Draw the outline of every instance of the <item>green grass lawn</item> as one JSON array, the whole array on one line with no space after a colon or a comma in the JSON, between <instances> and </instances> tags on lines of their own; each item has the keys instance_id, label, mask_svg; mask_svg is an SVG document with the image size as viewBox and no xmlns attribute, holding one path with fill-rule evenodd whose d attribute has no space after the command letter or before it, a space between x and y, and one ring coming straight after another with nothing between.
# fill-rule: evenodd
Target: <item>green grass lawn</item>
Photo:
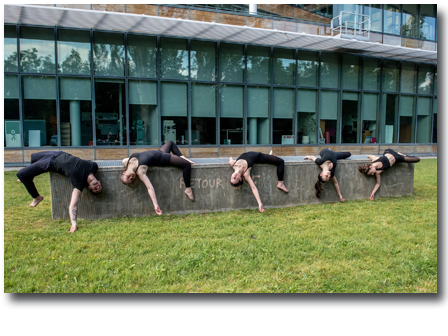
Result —
<instances>
[{"instance_id":1,"label":"green grass lawn","mask_svg":"<svg viewBox=\"0 0 448 336\"><path fill-rule=\"evenodd\" d=\"M437 293L437 159L426 159L415 165L414 196L395 197L339 203L302 206L279 209L268 209L263 213L253 210L243 210L221 213L100 220L78 220L79 232L68 234L69 220L51 221L49 173L35 178L37 188L46 199L36 208L27 207L31 200L24 187L16 181L15 172L5 172L4 274L5 292L260 292L291 293L368 292Z\"/></svg>"}]
</instances>

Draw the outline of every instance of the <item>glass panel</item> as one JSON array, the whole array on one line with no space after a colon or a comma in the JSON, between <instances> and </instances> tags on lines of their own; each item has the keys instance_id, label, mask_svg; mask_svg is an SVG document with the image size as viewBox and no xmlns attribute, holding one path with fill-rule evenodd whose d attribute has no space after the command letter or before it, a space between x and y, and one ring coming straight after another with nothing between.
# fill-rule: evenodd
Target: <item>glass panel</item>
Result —
<instances>
[{"instance_id":1,"label":"glass panel","mask_svg":"<svg viewBox=\"0 0 448 336\"><path fill-rule=\"evenodd\" d=\"M248 87L248 109L247 130L248 144L270 144L270 126L269 122L270 100L269 88L263 87Z\"/></svg>"},{"instance_id":2,"label":"glass panel","mask_svg":"<svg viewBox=\"0 0 448 336\"><path fill-rule=\"evenodd\" d=\"M383 91L385 91L398 92L399 84L399 63L396 61L386 60L385 62L384 60L383 77Z\"/></svg>"},{"instance_id":3,"label":"glass panel","mask_svg":"<svg viewBox=\"0 0 448 336\"><path fill-rule=\"evenodd\" d=\"M20 48L21 66L22 72L51 73L55 73L55 54L54 29L49 28L21 27Z\"/></svg>"},{"instance_id":4,"label":"glass panel","mask_svg":"<svg viewBox=\"0 0 448 336\"><path fill-rule=\"evenodd\" d=\"M431 132L432 102L432 98L426 97L419 97L417 105L417 134L416 143L431 143Z\"/></svg>"},{"instance_id":5,"label":"glass panel","mask_svg":"<svg viewBox=\"0 0 448 336\"><path fill-rule=\"evenodd\" d=\"M96 79L95 84L95 106L96 144L97 146L120 145L127 145L126 134L126 105L125 84L124 80L118 79Z\"/></svg>"},{"instance_id":6,"label":"glass panel","mask_svg":"<svg viewBox=\"0 0 448 336\"><path fill-rule=\"evenodd\" d=\"M274 84L294 85L294 71L295 65L294 54L294 50L286 49L274 49L273 70Z\"/></svg>"},{"instance_id":7,"label":"glass panel","mask_svg":"<svg viewBox=\"0 0 448 336\"><path fill-rule=\"evenodd\" d=\"M131 77L140 77L153 78L157 77L156 72L156 57L157 53L156 42L156 37L152 36L133 35L129 34L128 37L128 75Z\"/></svg>"},{"instance_id":8,"label":"glass panel","mask_svg":"<svg viewBox=\"0 0 448 336\"><path fill-rule=\"evenodd\" d=\"M318 69L319 65L318 58L318 53L314 52L300 51L298 52L297 75L297 85L302 86L310 86L314 87L318 86Z\"/></svg>"},{"instance_id":9,"label":"glass panel","mask_svg":"<svg viewBox=\"0 0 448 336\"><path fill-rule=\"evenodd\" d=\"M4 111L5 139L4 147L22 147L20 126L19 105L19 89L18 76L14 76L4 75Z\"/></svg>"},{"instance_id":10,"label":"glass panel","mask_svg":"<svg viewBox=\"0 0 448 336\"><path fill-rule=\"evenodd\" d=\"M94 56L94 67L95 75L118 76L124 76L125 54L123 34L104 33L94 32L93 38L94 42L93 46Z\"/></svg>"},{"instance_id":11,"label":"glass panel","mask_svg":"<svg viewBox=\"0 0 448 336\"><path fill-rule=\"evenodd\" d=\"M339 97L339 91L321 91L320 102L321 109L319 138L323 138L326 143L339 143L339 108L340 104Z\"/></svg>"},{"instance_id":12,"label":"glass panel","mask_svg":"<svg viewBox=\"0 0 448 336\"><path fill-rule=\"evenodd\" d=\"M60 122L61 146L93 146L92 108L91 97L91 78L86 78L72 77L68 78L60 77Z\"/></svg>"},{"instance_id":13,"label":"glass panel","mask_svg":"<svg viewBox=\"0 0 448 336\"><path fill-rule=\"evenodd\" d=\"M247 82L249 83L270 84L270 47L263 47L247 46Z\"/></svg>"},{"instance_id":14,"label":"glass panel","mask_svg":"<svg viewBox=\"0 0 448 336\"><path fill-rule=\"evenodd\" d=\"M353 92L344 92L342 100L342 113L341 142L344 143L359 143L359 124L361 108L360 94Z\"/></svg>"},{"instance_id":15,"label":"glass panel","mask_svg":"<svg viewBox=\"0 0 448 336\"><path fill-rule=\"evenodd\" d=\"M192 102L191 110L192 116L192 145L216 145L217 141L216 140L217 135L216 130L216 117L217 113L216 102L216 85L197 84L193 83L191 96Z\"/></svg>"},{"instance_id":16,"label":"glass panel","mask_svg":"<svg viewBox=\"0 0 448 336\"><path fill-rule=\"evenodd\" d=\"M358 56L348 55L343 55L343 88L348 89L361 89L361 74L360 59Z\"/></svg>"},{"instance_id":17,"label":"glass panel","mask_svg":"<svg viewBox=\"0 0 448 336\"><path fill-rule=\"evenodd\" d=\"M434 81L434 95L437 95L437 67L435 68Z\"/></svg>"},{"instance_id":18,"label":"glass panel","mask_svg":"<svg viewBox=\"0 0 448 336\"><path fill-rule=\"evenodd\" d=\"M221 144L229 145L234 144L244 144L243 135L243 125L244 121L243 117L244 105L244 87L240 86L221 85L220 92L220 112L221 116L220 120Z\"/></svg>"},{"instance_id":19,"label":"glass panel","mask_svg":"<svg viewBox=\"0 0 448 336\"><path fill-rule=\"evenodd\" d=\"M58 32L58 72L66 74L83 74L90 75L90 57L91 51L90 36L90 32L86 31L77 31L60 29Z\"/></svg>"},{"instance_id":20,"label":"glass panel","mask_svg":"<svg viewBox=\"0 0 448 336\"><path fill-rule=\"evenodd\" d=\"M17 42L16 27L14 26L5 25L4 28L4 72L18 72L18 63L17 46Z\"/></svg>"},{"instance_id":21,"label":"glass panel","mask_svg":"<svg viewBox=\"0 0 448 336\"><path fill-rule=\"evenodd\" d=\"M380 94L364 93L362 97L363 114L362 131L362 143L375 143L379 141L378 135L379 125L379 100Z\"/></svg>"},{"instance_id":22,"label":"glass panel","mask_svg":"<svg viewBox=\"0 0 448 336\"><path fill-rule=\"evenodd\" d=\"M363 85L363 90L373 90L380 91L380 77L381 71L380 64L380 60L372 58L364 58L364 62Z\"/></svg>"},{"instance_id":23,"label":"glass panel","mask_svg":"<svg viewBox=\"0 0 448 336\"><path fill-rule=\"evenodd\" d=\"M294 144L294 112L295 94L294 89L274 88L273 91L273 144Z\"/></svg>"},{"instance_id":24,"label":"glass panel","mask_svg":"<svg viewBox=\"0 0 448 336\"><path fill-rule=\"evenodd\" d=\"M435 39L436 21L435 23L436 9L436 5L432 4L420 4L420 38L429 40L434 41Z\"/></svg>"},{"instance_id":25,"label":"glass panel","mask_svg":"<svg viewBox=\"0 0 448 336\"><path fill-rule=\"evenodd\" d=\"M228 82L238 82L242 83L244 80L243 75L245 66L244 51L244 45L238 45L234 44L220 43L220 75L221 81Z\"/></svg>"},{"instance_id":26,"label":"glass panel","mask_svg":"<svg viewBox=\"0 0 448 336\"><path fill-rule=\"evenodd\" d=\"M170 83L166 82L161 84L161 118L162 122L161 126L162 140L163 144L171 140L172 141L179 145L188 145L188 119L187 114L188 108L187 87L187 83Z\"/></svg>"},{"instance_id":27,"label":"glass panel","mask_svg":"<svg viewBox=\"0 0 448 336\"><path fill-rule=\"evenodd\" d=\"M414 123L415 101L415 96L406 96L402 95L400 105L400 122L399 143L414 143Z\"/></svg>"},{"instance_id":28,"label":"glass panel","mask_svg":"<svg viewBox=\"0 0 448 336\"><path fill-rule=\"evenodd\" d=\"M418 5L416 4L403 4L402 23L402 35L412 37L418 38L419 37L418 32L419 27L418 22Z\"/></svg>"},{"instance_id":29,"label":"glass panel","mask_svg":"<svg viewBox=\"0 0 448 336\"><path fill-rule=\"evenodd\" d=\"M419 65L418 78L418 93L421 94L432 94L432 88L433 78L432 65L421 64Z\"/></svg>"},{"instance_id":30,"label":"glass panel","mask_svg":"<svg viewBox=\"0 0 448 336\"><path fill-rule=\"evenodd\" d=\"M163 78L180 79L188 79L188 74L189 70L188 63L188 51L187 40L181 39L161 38L161 45L160 49L161 59L161 75Z\"/></svg>"},{"instance_id":31,"label":"glass panel","mask_svg":"<svg viewBox=\"0 0 448 336\"><path fill-rule=\"evenodd\" d=\"M339 54L332 54L322 53L321 58L321 86L324 87L335 88L339 88L339 80L340 76L339 65Z\"/></svg>"},{"instance_id":32,"label":"glass panel","mask_svg":"<svg viewBox=\"0 0 448 336\"><path fill-rule=\"evenodd\" d=\"M384 15L384 33L398 35L400 35L400 27L401 23L400 16L400 5L398 4L386 4L388 5L383 5L385 6Z\"/></svg>"},{"instance_id":33,"label":"glass panel","mask_svg":"<svg viewBox=\"0 0 448 336\"><path fill-rule=\"evenodd\" d=\"M216 81L216 43L212 42L194 41L194 39L191 43L191 80Z\"/></svg>"},{"instance_id":34,"label":"glass panel","mask_svg":"<svg viewBox=\"0 0 448 336\"><path fill-rule=\"evenodd\" d=\"M371 27L371 31L378 32L382 32L382 13L381 4L367 4L362 6L364 6L364 14L370 16Z\"/></svg>"},{"instance_id":35,"label":"glass panel","mask_svg":"<svg viewBox=\"0 0 448 336\"><path fill-rule=\"evenodd\" d=\"M25 75L22 79L22 85L24 98L23 101L23 115L24 145L30 147L53 146L57 146L57 127L56 104L56 89L54 77L39 76L33 77Z\"/></svg>"},{"instance_id":36,"label":"glass panel","mask_svg":"<svg viewBox=\"0 0 448 336\"><path fill-rule=\"evenodd\" d=\"M297 123L298 127L297 132L297 144L317 144L318 130L317 122L318 102L318 90L310 90L298 89L297 92Z\"/></svg>"},{"instance_id":37,"label":"glass panel","mask_svg":"<svg viewBox=\"0 0 448 336\"><path fill-rule=\"evenodd\" d=\"M159 145L158 134L159 127L158 114L159 113L157 93L157 82L132 80L129 80L129 105L130 145Z\"/></svg>"},{"instance_id":38,"label":"glass panel","mask_svg":"<svg viewBox=\"0 0 448 336\"><path fill-rule=\"evenodd\" d=\"M437 98L434 99L434 100L433 125L433 136L432 141L433 143L437 143L437 108Z\"/></svg>"},{"instance_id":39,"label":"glass panel","mask_svg":"<svg viewBox=\"0 0 448 336\"><path fill-rule=\"evenodd\" d=\"M397 132L398 110L398 95L394 94L383 94L382 103L382 111L383 116L381 119L381 143L397 143Z\"/></svg>"},{"instance_id":40,"label":"glass panel","mask_svg":"<svg viewBox=\"0 0 448 336\"><path fill-rule=\"evenodd\" d=\"M416 78L417 74L416 67L416 63L414 63L402 62L401 86L401 92L410 93L416 93Z\"/></svg>"}]
</instances>

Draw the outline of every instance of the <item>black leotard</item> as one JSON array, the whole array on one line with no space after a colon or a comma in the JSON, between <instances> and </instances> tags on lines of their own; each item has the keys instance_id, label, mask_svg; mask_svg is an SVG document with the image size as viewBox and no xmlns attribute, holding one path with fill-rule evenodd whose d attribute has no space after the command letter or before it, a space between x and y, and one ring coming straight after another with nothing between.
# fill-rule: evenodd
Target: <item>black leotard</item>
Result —
<instances>
[{"instance_id":1,"label":"black leotard","mask_svg":"<svg viewBox=\"0 0 448 336\"><path fill-rule=\"evenodd\" d=\"M381 162L383 167L375 169L383 171L389 169L391 166L389 159L385 154L389 154L393 155L396 161L396 163L405 162L405 157L399 154L391 149L386 149L383 154L384 155L380 157L375 161L372 163Z\"/></svg>"},{"instance_id":2,"label":"black leotard","mask_svg":"<svg viewBox=\"0 0 448 336\"><path fill-rule=\"evenodd\" d=\"M234 163L234 164L239 160L246 160L247 164L248 165L246 170L242 175L250 168L257 162L257 159L263 154L260 152L248 152L241 154L236 160Z\"/></svg>"},{"instance_id":3,"label":"black leotard","mask_svg":"<svg viewBox=\"0 0 448 336\"><path fill-rule=\"evenodd\" d=\"M278 181L283 181L284 173L284 160L276 156L264 154L260 152L247 152L240 155L235 161L233 165L239 160L246 160L248 166L246 170L242 175L250 168L256 163L265 164L273 164L277 166L277 173Z\"/></svg>"},{"instance_id":4,"label":"black leotard","mask_svg":"<svg viewBox=\"0 0 448 336\"><path fill-rule=\"evenodd\" d=\"M315 161L316 164L321 165L327 161L328 161L332 162L333 166L331 170L330 169L331 175L331 177L334 177L335 171L335 169L337 165L337 160L340 159L345 159L351 156L351 152L335 152L327 148L325 148L321 150L320 154L321 158L317 158Z\"/></svg>"},{"instance_id":5,"label":"black leotard","mask_svg":"<svg viewBox=\"0 0 448 336\"><path fill-rule=\"evenodd\" d=\"M151 151L147 151L139 153L135 153L130 156L128 162L126 166L126 170L131 158L137 158L138 164L137 168L141 166L141 165L145 165L149 167L152 166L165 166L169 165L171 156L171 154L162 152L163 151L157 150L149 150Z\"/></svg>"}]
</instances>

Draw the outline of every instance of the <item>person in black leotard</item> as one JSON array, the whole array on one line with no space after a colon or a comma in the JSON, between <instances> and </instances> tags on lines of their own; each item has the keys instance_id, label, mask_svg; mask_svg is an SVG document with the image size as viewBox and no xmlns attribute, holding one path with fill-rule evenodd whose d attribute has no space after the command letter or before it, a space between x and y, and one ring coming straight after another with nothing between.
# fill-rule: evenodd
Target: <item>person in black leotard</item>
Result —
<instances>
[{"instance_id":1,"label":"person in black leotard","mask_svg":"<svg viewBox=\"0 0 448 336\"><path fill-rule=\"evenodd\" d=\"M320 198L322 189L322 183L326 183L331 178L338 194L341 202L344 202L345 200L342 196L337 180L335 176L335 169L337 165L337 160L346 159L351 156L351 152L335 152L327 148L323 148L320 153L321 158L317 158L313 156L305 156L304 158L305 160L309 159L312 160L322 168L322 172L318 175L318 179L315 185L316 193L316 197Z\"/></svg>"},{"instance_id":2,"label":"person in black leotard","mask_svg":"<svg viewBox=\"0 0 448 336\"><path fill-rule=\"evenodd\" d=\"M140 153L133 154L128 158L123 159L122 162L125 169L121 177L121 181L128 186L134 181L137 175L146 186L150 197L154 205L155 210L158 215L162 214L156 198L154 189L146 173L149 166L172 166L184 169L183 170L183 178L186 186L185 193L191 201L194 201L190 183L190 176L191 166L194 162L189 160L184 157L176 145L173 141L168 141L158 150L152 150ZM170 154L171 151L174 154Z\"/></svg>"},{"instance_id":3,"label":"person in black leotard","mask_svg":"<svg viewBox=\"0 0 448 336\"><path fill-rule=\"evenodd\" d=\"M231 177L231 184L235 187L242 185L244 181L242 177L243 177L247 180L258 203L260 212L264 212L263 206L257 189L253 181L250 176L250 170L254 163L269 164L275 164L277 167L277 173L278 181L277 188L287 193L288 191L283 182L284 170L284 160L276 156L272 156L272 149L268 155L258 152L247 152L242 154L235 160L230 156L229 163L235 171Z\"/></svg>"},{"instance_id":4,"label":"person in black leotard","mask_svg":"<svg viewBox=\"0 0 448 336\"><path fill-rule=\"evenodd\" d=\"M371 155L367 156L373 162L370 164L365 164L358 167L359 171L367 175L376 175L376 183L370 197L371 200L374 200L375 193L376 193L380 186L381 179L380 178L380 173L392 167L396 163L405 162L412 163L416 163L421 160L417 157L405 155L401 153L393 151L392 149L386 149L383 154L384 155L379 157Z\"/></svg>"}]
</instances>

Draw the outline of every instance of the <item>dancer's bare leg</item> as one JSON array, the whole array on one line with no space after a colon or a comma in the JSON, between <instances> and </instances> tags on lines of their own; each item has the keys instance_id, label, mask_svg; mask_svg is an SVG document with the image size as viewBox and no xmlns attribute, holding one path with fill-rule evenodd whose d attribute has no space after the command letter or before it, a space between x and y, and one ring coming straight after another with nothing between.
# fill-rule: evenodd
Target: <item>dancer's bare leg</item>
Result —
<instances>
[{"instance_id":1,"label":"dancer's bare leg","mask_svg":"<svg viewBox=\"0 0 448 336\"><path fill-rule=\"evenodd\" d=\"M43 197L39 195L39 196L35 198L34 197L32 203L28 206L32 207L36 207L44 198Z\"/></svg>"},{"instance_id":2,"label":"dancer's bare leg","mask_svg":"<svg viewBox=\"0 0 448 336\"><path fill-rule=\"evenodd\" d=\"M184 192L185 192L185 193L191 201L194 201L194 199L191 187L187 188L186 188Z\"/></svg>"}]
</instances>

